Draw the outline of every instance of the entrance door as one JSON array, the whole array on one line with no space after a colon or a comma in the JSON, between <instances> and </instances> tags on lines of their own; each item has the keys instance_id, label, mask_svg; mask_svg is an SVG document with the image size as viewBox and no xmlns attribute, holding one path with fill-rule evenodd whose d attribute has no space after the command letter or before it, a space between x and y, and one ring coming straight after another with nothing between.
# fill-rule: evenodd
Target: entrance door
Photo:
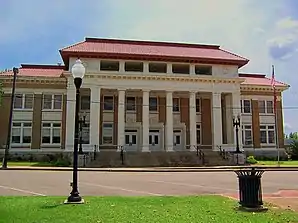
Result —
<instances>
[{"instance_id":1,"label":"entrance door","mask_svg":"<svg viewBox=\"0 0 298 223\"><path fill-rule=\"evenodd\" d=\"M151 151L158 150L162 149L160 147L160 131L158 130L149 130L149 147Z\"/></svg>"},{"instance_id":2,"label":"entrance door","mask_svg":"<svg viewBox=\"0 0 298 223\"><path fill-rule=\"evenodd\" d=\"M138 134L137 130L125 130L125 150L128 151L136 151L137 149L137 132Z\"/></svg>"},{"instance_id":3,"label":"entrance door","mask_svg":"<svg viewBox=\"0 0 298 223\"><path fill-rule=\"evenodd\" d=\"M182 144L182 131L180 130L174 130L173 133L173 146L174 150L177 150L178 151L183 149Z\"/></svg>"}]
</instances>

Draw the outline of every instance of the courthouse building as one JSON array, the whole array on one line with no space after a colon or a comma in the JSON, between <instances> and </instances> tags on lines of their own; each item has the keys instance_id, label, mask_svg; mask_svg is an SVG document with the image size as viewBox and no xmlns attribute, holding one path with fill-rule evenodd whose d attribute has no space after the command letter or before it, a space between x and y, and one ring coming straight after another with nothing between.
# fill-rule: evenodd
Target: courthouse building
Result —
<instances>
[{"instance_id":1,"label":"courthouse building","mask_svg":"<svg viewBox=\"0 0 298 223\"><path fill-rule=\"evenodd\" d=\"M11 137L11 149L17 151L72 151L74 142L75 92L71 69L76 60L80 58L86 69L81 91L81 108L80 115L86 118L82 135L84 151L91 151L95 148L118 150L122 145L126 151L165 151L194 150L197 145L204 149L216 150L220 147L231 150L235 150L236 139L233 124L233 117L241 116L241 124L239 132L240 149L276 149L275 133L278 134L279 147L284 148L284 140L282 104L282 93L289 85L276 81L277 96L277 128L276 130L273 105L273 91L271 85L271 79L264 74L253 74L239 73L239 69L247 64L249 60L214 45L205 45L163 42L86 38L85 40L59 50L65 65L41 65L21 64L17 78ZM7 135L13 75L11 70L0 73L4 94L0 111L0 145L5 146Z\"/></svg>"}]
</instances>

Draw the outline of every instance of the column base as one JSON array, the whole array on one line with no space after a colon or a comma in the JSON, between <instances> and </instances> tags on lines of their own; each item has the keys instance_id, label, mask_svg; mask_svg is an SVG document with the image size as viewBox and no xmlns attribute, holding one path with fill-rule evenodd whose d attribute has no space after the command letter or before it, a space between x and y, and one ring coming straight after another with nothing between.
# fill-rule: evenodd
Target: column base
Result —
<instances>
[{"instance_id":1,"label":"column base","mask_svg":"<svg viewBox=\"0 0 298 223\"><path fill-rule=\"evenodd\" d=\"M166 152L174 152L173 146L166 146Z\"/></svg>"},{"instance_id":2,"label":"column base","mask_svg":"<svg viewBox=\"0 0 298 223\"><path fill-rule=\"evenodd\" d=\"M141 151L144 152L150 152L149 146L143 146Z\"/></svg>"},{"instance_id":3,"label":"column base","mask_svg":"<svg viewBox=\"0 0 298 223\"><path fill-rule=\"evenodd\" d=\"M193 152L196 151L197 151L197 150L196 146L190 146L190 149L189 150Z\"/></svg>"}]
</instances>

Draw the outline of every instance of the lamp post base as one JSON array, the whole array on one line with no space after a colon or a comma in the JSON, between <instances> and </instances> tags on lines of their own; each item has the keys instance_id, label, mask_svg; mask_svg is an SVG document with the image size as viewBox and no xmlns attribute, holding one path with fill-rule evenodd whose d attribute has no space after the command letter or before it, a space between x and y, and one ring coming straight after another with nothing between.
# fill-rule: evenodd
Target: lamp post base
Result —
<instances>
[{"instance_id":1,"label":"lamp post base","mask_svg":"<svg viewBox=\"0 0 298 223\"><path fill-rule=\"evenodd\" d=\"M64 202L64 204L84 204L84 199L82 199L82 197L78 195L70 195Z\"/></svg>"}]
</instances>

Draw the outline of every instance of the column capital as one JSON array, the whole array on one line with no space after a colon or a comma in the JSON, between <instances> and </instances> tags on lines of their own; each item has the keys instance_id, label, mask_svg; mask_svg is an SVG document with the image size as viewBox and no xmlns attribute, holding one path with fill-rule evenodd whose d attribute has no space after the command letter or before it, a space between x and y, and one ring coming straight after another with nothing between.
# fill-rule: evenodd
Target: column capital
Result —
<instances>
[{"instance_id":1,"label":"column capital","mask_svg":"<svg viewBox=\"0 0 298 223\"><path fill-rule=\"evenodd\" d=\"M119 92L122 91L126 91L128 89L126 88L117 88L118 93Z\"/></svg>"},{"instance_id":2,"label":"column capital","mask_svg":"<svg viewBox=\"0 0 298 223\"><path fill-rule=\"evenodd\" d=\"M190 94L197 94L198 91L194 90L190 90L189 93Z\"/></svg>"},{"instance_id":3,"label":"column capital","mask_svg":"<svg viewBox=\"0 0 298 223\"><path fill-rule=\"evenodd\" d=\"M152 90L146 89L142 89L143 94L144 92L148 92L148 93Z\"/></svg>"}]
</instances>

